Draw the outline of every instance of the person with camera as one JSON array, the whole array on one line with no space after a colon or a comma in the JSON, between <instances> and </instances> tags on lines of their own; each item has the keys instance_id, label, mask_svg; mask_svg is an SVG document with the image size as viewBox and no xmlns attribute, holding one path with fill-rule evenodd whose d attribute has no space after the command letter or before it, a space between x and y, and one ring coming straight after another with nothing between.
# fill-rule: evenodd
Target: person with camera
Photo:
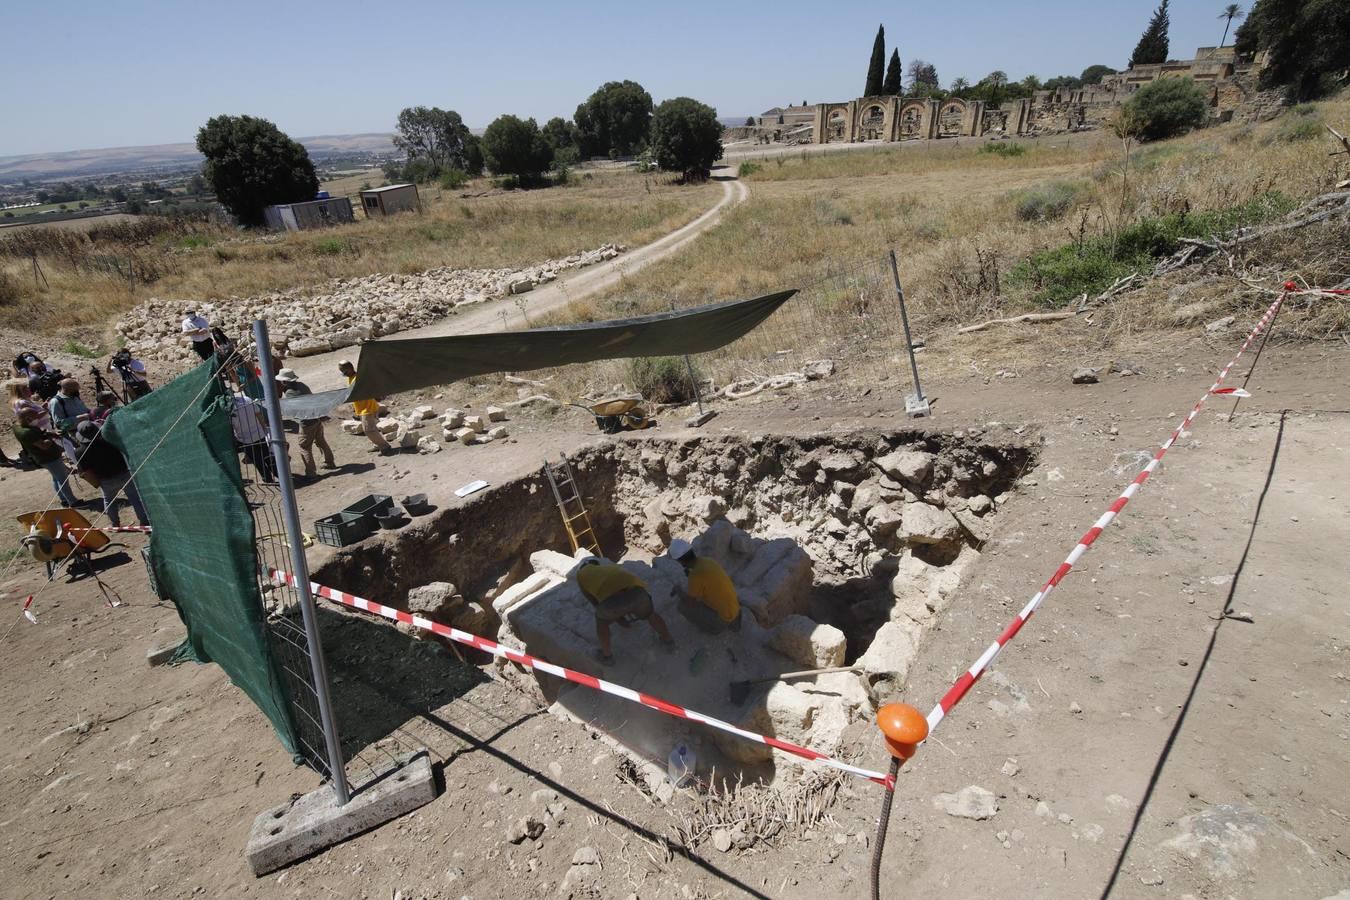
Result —
<instances>
[{"instance_id":1,"label":"person with camera","mask_svg":"<svg viewBox=\"0 0 1350 900\"><path fill-rule=\"evenodd\" d=\"M42 360L36 360L29 365L29 385L32 393L44 402L48 402L58 393L62 380L67 378L61 370L48 367Z\"/></svg>"},{"instance_id":2,"label":"person with camera","mask_svg":"<svg viewBox=\"0 0 1350 900\"><path fill-rule=\"evenodd\" d=\"M150 393L152 389L147 377L144 363L140 360L133 358L129 350L122 348L113 355L107 367L107 372L111 373L116 372L121 378L127 402L131 402Z\"/></svg>"}]
</instances>

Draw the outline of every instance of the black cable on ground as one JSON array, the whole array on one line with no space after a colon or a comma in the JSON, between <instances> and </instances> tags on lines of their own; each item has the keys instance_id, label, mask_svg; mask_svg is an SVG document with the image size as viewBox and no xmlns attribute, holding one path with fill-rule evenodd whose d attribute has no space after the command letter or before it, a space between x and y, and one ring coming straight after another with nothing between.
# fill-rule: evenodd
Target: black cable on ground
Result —
<instances>
[{"instance_id":1,"label":"black cable on ground","mask_svg":"<svg viewBox=\"0 0 1350 900\"><path fill-rule=\"evenodd\" d=\"M880 891L879 884L881 863L894 793L893 787L902 760L892 755L889 771L889 780L892 786L884 792L871 863L871 892L872 900L880 900Z\"/></svg>"}]
</instances>

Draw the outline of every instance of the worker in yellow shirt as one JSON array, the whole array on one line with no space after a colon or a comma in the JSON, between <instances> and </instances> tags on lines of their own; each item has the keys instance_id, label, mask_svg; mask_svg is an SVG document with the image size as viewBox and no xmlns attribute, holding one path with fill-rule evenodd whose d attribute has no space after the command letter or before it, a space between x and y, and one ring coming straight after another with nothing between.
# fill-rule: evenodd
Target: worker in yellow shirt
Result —
<instances>
[{"instance_id":1,"label":"worker in yellow shirt","mask_svg":"<svg viewBox=\"0 0 1350 900\"><path fill-rule=\"evenodd\" d=\"M604 562L594 556L584 560L575 571L576 581L582 593L595 607L596 630L600 646L597 657L603 664L613 663L611 648L611 625L617 623L624 628L637 621L644 620L655 630L663 644L673 647L673 640L665 622L655 611L648 588L640 578L616 564Z\"/></svg>"},{"instance_id":2,"label":"worker in yellow shirt","mask_svg":"<svg viewBox=\"0 0 1350 900\"><path fill-rule=\"evenodd\" d=\"M352 400L353 414L361 422L364 434L382 454L394 453L394 450L378 429L379 399ZM356 380L356 368L350 360L342 360L339 364L339 370L346 378L349 386Z\"/></svg>"},{"instance_id":3,"label":"worker in yellow shirt","mask_svg":"<svg viewBox=\"0 0 1350 900\"><path fill-rule=\"evenodd\" d=\"M708 557L698 557L687 541L676 539L671 542L668 554L681 564L687 574L687 586L684 590L677 587L678 608L682 615L703 632L714 634L729 630L739 631L741 623L741 609L734 585L720 564Z\"/></svg>"}]
</instances>

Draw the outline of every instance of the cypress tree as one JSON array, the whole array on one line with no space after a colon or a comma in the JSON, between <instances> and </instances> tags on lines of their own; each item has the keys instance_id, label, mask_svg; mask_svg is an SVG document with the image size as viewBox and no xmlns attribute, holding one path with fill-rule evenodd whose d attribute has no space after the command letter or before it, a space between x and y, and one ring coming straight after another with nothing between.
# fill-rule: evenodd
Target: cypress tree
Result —
<instances>
[{"instance_id":1,"label":"cypress tree","mask_svg":"<svg viewBox=\"0 0 1350 900\"><path fill-rule=\"evenodd\" d=\"M1169 49L1168 31L1170 22L1168 8L1169 0L1161 0L1140 40L1137 45L1129 62L1129 66L1163 63L1167 60Z\"/></svg>"},{"instance_id":2,"label":"cypress tree","mask_svg":"<svg viewBox=\"0 0 1350 900\"><path fill-rule=\"evenodd\" d=\"M876 96L882 94L884 69L886 60L885 52L884 25L879 25L872 52L863 96Z\"/></svg>"},{"instance_id":3,"label":"cypress tree","mask_svg":"<svg viewBox=\"0 0 1350 900\"><path fill-rule=\"evenodd\" d=\"M892 53L885 75L882 92L886 95L899 95L902 91L902 67L897 48Z\"/></svg>"}]
</instances>

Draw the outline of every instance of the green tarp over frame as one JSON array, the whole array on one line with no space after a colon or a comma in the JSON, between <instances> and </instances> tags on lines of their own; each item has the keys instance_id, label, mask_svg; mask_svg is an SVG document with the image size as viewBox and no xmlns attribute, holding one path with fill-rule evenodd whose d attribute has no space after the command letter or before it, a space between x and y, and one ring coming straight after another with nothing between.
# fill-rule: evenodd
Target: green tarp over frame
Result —
<instances>
[{"instance_id":1,"label":"green tarp over frame","mask_svg":"<svg viewBox=\"0 0 1350 900\"><path fill-rule=\"evenodd\" d=\"M152 522L151 558L160 593L173 601L189 635L174 659L217 663L269 718L282 742L293 755L297 752L297 731L284 682L269 641L262 600L258 589L254 523L243 492L240 468L230 422L231 397L222 382L212 374L212 363L206 363L110 415L102 432L124 453Z\"/></svg>"}]
</instances>

